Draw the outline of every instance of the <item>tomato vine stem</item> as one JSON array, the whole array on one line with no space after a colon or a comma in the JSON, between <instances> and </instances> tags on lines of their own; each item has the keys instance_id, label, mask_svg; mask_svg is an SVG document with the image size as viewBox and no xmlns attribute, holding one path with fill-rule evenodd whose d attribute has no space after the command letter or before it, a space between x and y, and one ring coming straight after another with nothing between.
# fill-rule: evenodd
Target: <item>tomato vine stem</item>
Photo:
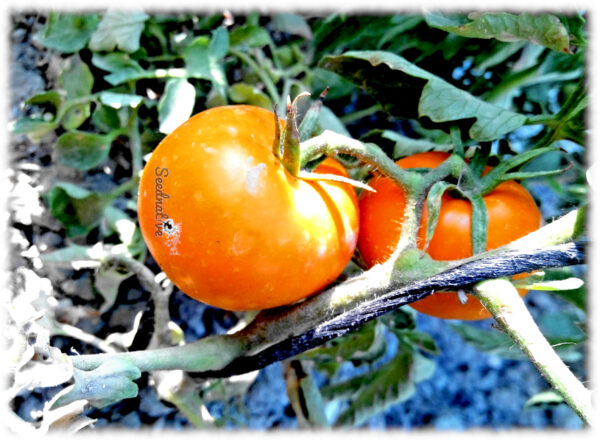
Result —
<instances>
[{"instance_id":1,"label":"tomato vine stem","mask_svg":"<svg viewBox=\"0 0 600 440\"><path fill-rule=\"evenodd\" d=\"M400 257L404 251L415 248L424 203L428 192L435 183L449 176L458 178L466 174L467 182L473 187L477 180L468 174L470 170L460 155L456 154L452 155L439 166L423 174L401 168L375 144L366 143L326 130L320 135L301 143L301 155L300 166L304 167L309 162L322 155L333 156L340 153L350 155L373 167L375 171L393 180L403 192L406 205L404 216L402 220L402 233L393 253L390 258L391 264Z\"/></svg>"},{"instance_id":2,"label":"tomato vine stem","mask_svg":"<svg viewBox=\"0 0 600 440\"><path fill-rule=\"evenodd\" d=\"M464 159L465 150L464 152L464 145L461 136L461 132L459 126L453 125L450 129L451 138L454 146L453 150L453 154L455 154Z\"/></svg>"},{"instance_id":3,"label":"tomato vine stem","mask_svg":"<svg viewBox=\"0 0 600 440\"><path fill-rule=\"evenodd\" d=\"M140 134L138 124L138 107L132 108L128 123L128 133L132 157L132 177L137 179L139 176L143 167L142 160L142 147Z\"/></svg>"},{"instance_id":4,"label":"tomato vine stem","mask_svg":"<svg viewBox=\"0 0 600 440\"><path fill-rule=\"evenodd\" d=\"M583 421L590 425L594 425L594 413L591 400L591 392L581 383L564 363L541 332L526 307L516 288L505 278L481 281L474 288L475 295L492 314L500 326L529 358L540 372L580 417Z\"/></svg>"},{"instance_id":5,"label":"tomato vine stem","mask_svg":"<svg viewBox=\"0 0 600 440\"><path fill-rule=\"evenodd\" d=\"M233 48L229 48L229 53L238 58L249 66L259 77L263 83L273 103L277 103L280 101L280 97L277 88L269 75L251 56L241 51Z\"/></svg>"},{"instance_id":6,"label":"tomato vine stem","mask_svg":"<svg viewBox=\"0 0 600 440\"><path fill-rule=\"evenodd\" d=\"M300 166L304 167L309 162L323 155L334 156L340 153L350 155L373 167L378 172L394 181L403 192L408 208L403 219L402 228L404 232L393 256L395 258L405 249L416 247L416 240L421 212L420 203L422 205L424 177L418 173L407 171L401 168L376 145L369 143L363 143L359 141L325 129L322 134L306 141L301 144L301 153Z\"/></svg>"},{"instance_id":7,"label":"tomato vine stem","mask_svg":"<svg viewBox=\"0 0 600 440\"><path fill-rule=\"evenodd\" d=\"M567 264L579 264L583 259L582 248L568 242L580 234L582 211L575 211L513 243L464 260L449 262L436 262L437 266L425 277L417 269L404 280L394 278L389 266L377 265L371 269L300 303L261 311L250 324L233 334L209 336L183 346L125 353L81 355L71 357L75 368L86 370L96 369L105 360L116 358L132 361L141 371L176 369L205 373L207 377L221 377L228 374L234 364L238 365L230 374L240 374L260 367L243 361L275 348L286 341L298 338L289 349L267 363L297 354L318 344L315 339L325 337L329 340L344 333L373 318L402 305L422 298L443 287L454 288L486 279L493 273L496 277ZM411 258L408 262L414 267L417 260ZM341 318L348 315L354 316L351 320Z\"/></svg>"}]
</instances>

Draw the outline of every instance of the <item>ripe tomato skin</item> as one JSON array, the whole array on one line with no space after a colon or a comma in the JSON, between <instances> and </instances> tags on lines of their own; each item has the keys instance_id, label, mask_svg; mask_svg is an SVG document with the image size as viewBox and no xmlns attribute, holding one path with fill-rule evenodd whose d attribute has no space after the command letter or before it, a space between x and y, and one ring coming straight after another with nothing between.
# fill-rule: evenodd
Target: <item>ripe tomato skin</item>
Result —
<instances>
[{"instance_id":1,"label":"ripe tomato skin","mask_svg":"<svg viewBox=\"0 0 600 440\"><path fill-rule=\"evenodd\" d=\"M341 273L353 254L358 236L358 218L356 193L350 185L329 181L305 181L290 175L271 151L275 135L274 114L259 107L239 105L213 108L195 115L165 138L155 150L145 167L140 183L138 201L138 213L141 231L154 259L175 285L191 297L213 306L230 310L255 310L289 304L312 294L327 286ZM342 165L328 158L314 172L348 175Z\"/></svg>"},{"instance_id":2,"label":"ripe tomato skin","mask_svg":"<svg viewBox=\"0 0 600 440\"><path fill-rule=\"evenodd\" d=\"M391 254L401 234L401 223L404 215L405 201L403 191L390 179L377 175L368 184L378 192L363 192L359 198L360 228L358 247L362 257L369 266L384 262ZM487 250L493 249L515 240L539 228L541 221L541 214L530 194L520 185L512 180L500 184L484 198L488 213L488 223ZM428 254L435 260L452 260L466 258L472 256L471 233L471 204L466 200L452 197L447 191L442 198L440 214L437 226L427 250ZM429 315L447 319L476 320L489 318L490 314L475 297L467 294L467 304L461 304L455 292L437 292L432 295L411 304L414 309ZM449 154L440 152L428 152L416 154L399 160L395 163L404 168L434 168L448 158ZM425 206L418 235L417 245L420 249L424 248L426 229L427 209ZM526 290L520 290L521 297L526 294Z\"/></svg>"}]
</instances>

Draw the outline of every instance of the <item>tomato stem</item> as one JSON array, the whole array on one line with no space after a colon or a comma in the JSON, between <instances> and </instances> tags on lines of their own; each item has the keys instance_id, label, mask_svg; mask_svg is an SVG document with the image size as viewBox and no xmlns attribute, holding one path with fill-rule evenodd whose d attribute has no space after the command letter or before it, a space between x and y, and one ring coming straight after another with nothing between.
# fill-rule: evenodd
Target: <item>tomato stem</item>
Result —
<instances>
[{"instance_id":1,"label":"tomato stem","mask_svg":"<svg viewBox=\"0 0 600 440\"><path fill-rule=\"evenodd\" d=\"M468 196L471 203L472 210L471 223L471 238L473 254L478 254L483 252L486 250L487 240L488 219L487 208L485 204L483 196L479 194L473 194Z\"/></svg>"},{"instance_id":2,"label":"tomato stem","mask_svg":"<svg viewBox=\"0 0 600 440\"><path fill-rule=\"evenodd\" d=\"M594 413L591 400L591 394L564 363L541 332L526 307L516 288L505 278L482 281L474 287L474 292L481 302L492 314L500 326L529 358L538 370L565 400L584 422L594 425Z\"/></svg>"},{"instance_id":3,"label":"tomato stem","mask_svg":"<svg viewBox=\"0 0 600 440\"><path fill-rule=\"evenodd\" d=\"M263 82L268 93L273 103L277 103L280 99L279 94L275 85L268 73L249 55L239 50L233 48L229 48L229 53L238 58L249 66L259 77Z\"/></svg>"},{"instance_id":4,"label":"tomato stem","mask_svg":"<svg viewBox=\"0 0 600 440\"><path fill-rule=\"evenodd\" d=\"M451 136L454 147L453 153L457 155L462 158L464 158L464 145L462 141L461 132L458 126L453 125L450 129Z\"/></svg>"},{"instance_id":5,"label":"tomato stem","mask_svg":"<svg viewBox=\"0 0 600 440\"><path fill-rule=\"evenodd\" d=\"M303 168L311 161L323 155L330 156L334 156L340 153L350 155L359 159L363 162L374 167L377 171L393 180L403 188L415 186L417 180L420 180L417 174L402 169L377 146L370 143L363 143L357 140L342 135L326 129L321 135L312 138L302 143L300 165Z\"/></svg>"},{"instance_id":6,"label":"tomato stem","mask_svg":"<svg viewBox=\"0 0 600 440\"><path fill-rule=\"evenodd\" d=\"M208 377L218 377L250 371L258 367L248 363L249 359L271 349L289 338L303 338L288 351L280 351L278 360L294 355L309 348L309 342L318 344L324 330L323 325L339 316L350 313L357 318L352 320L352 328L399 306L421 298L445 285L454 288L484 279L492 272L497 276L507 276L562 264L575 264L584 258L580 248L576 253L573 246L553 250L553 246L568 242L583 232L582 218L586 216L583 210L576 210L553 222L508 245L462 260L450 262L436 262L423 257L415 252L409 252L398 262L406 271L404 277L401 270L394 271L390 264L379 265L300 303L289 306L261 311L250 324L233 334L210 336L184 346L142 351L71 356L74 367L85 371L95 369L107 360L115 358L132 361L141 371L151 371L165 369L182 369L188 371L204 372ZM398 304L394 305L388 300L377 303L386 310L377 310L366 307L367 301L377 301L384 295L391 295ZM470 265L485 261L487 275L482 275L479 270L469 269ZM334 326L328 334L330 340L345 329ZM551 260L545 260L539 252L558 252ZM461 276L469 275L461 281L453 273L460 269ZM232 363L237 363L240 368L232 371ZM497 263L504 257L504 265L500 268ZM403 278L394 277L400 271Z\"/></svg>"},{"instance_id":7,"label":"tomato stem","mask_svg":"<svg viewBox=\"0 0 600 440\"><path fill-rule=\"evenodd\" d=\"M326 130L322 134L303 143L301 149L302 157L300 163L304 167L308 162L322 155L333 156L340 153L350 155L375 168L378 172L394 181L404 193L407 208L402 223L402 229L403 233L394 253L390 259L395 259L406 249L415 248L421 212L420 206L422 205L424 196L424 177L418 173L405 170L400 167L375 144L366 143Z\"/></svg>"},{"instance_id":8,"label":"tomato stem","mask_svg":"<svg viewBox=\"0 0 600 440\"><path fill-rule=\"evenodd\" d=\"M107 194L108 198L112 200L113 199L122 195L129 191L133 191L137 190L138 185L139 181L139 177L135 176L121 184L116 187Z\"/></svg>"},{"instance_id":9,"label":"tomato stem","mask_svg":"<svg viewBox=\"0 0 600 440\"><path fill-rule=\"evenodd\" d=\"M302 167L312 160L322 155L333 156L340 153L350 155L373 167L376 171L394 181L403 192L406 205L401 227L402 231L401 237L390 259L395 260L406 250L415 248L422 212L423 205L428 192L435 183L449 176L460 178L463 174L471 185L476 181L462 158L456 154L452 155L439 166L423 174L401 168L375 144L366 143L326 130L322 134L302 143L301 151L302 155L300 163Z\"/></svg>"},{"instance_id":10,"label":"tomato stem","mask_svg":"<svg viewBox=\"0 0 600 440\"><path fill-rule=\"evenodd\" d=\"M558 151L560 149L553 146L549 146L528 151L503 161L486 175L481 178L479 191L481 195L485 195L492 191L500 183L505 180L504 176L511 170L543 154L554 151Z\"/></svg>"},{"instance_id":11,"label":"tomato stem","mask_svg":"<svg viewBox=\"0 0 600 440\"><path fill-rule=\"evenodd\" d=\"M131 111L128 123L128 133L132 158L132 175L134 178L138 178L143 167L142 164L142 147L140 134L138 124L138 107L133 107Z\"/></svg>"},{"instance_id":12,"label":"tomato stem","mask_svg":"<svg viewBox=\"0 0 600 440\"><path fill-rule=\"evenodd\" d=\"M361 119L372 115L381 110L381 106L379 104L375 104L367 108L356 111L352 113L349 113L340 117L340 120L346 125L350 124L357 121Z\"/></svg>"}]
</instances>

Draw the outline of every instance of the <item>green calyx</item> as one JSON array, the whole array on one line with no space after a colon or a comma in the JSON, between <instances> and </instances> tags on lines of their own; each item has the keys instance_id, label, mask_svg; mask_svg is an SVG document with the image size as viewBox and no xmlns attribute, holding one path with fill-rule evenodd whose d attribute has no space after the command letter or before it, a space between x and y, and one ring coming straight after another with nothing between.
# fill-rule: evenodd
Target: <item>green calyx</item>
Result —
<instances>
[{"instance_id":1,"label":"green calyx","mask_svg":"<svg viewBox=\"0 0 600 440\"><path fill-rule=\"evenodd\" d=\"M273 147L273 153L282 163L288 172L296 177L300 174L301 155L300 142L308 139L313 132L317 122L321 106L321 100L316 101L310 108L299 127L296 122L298 101L303 98L309 96L308 91L297 96L293 102L288 98L285 123L281 131L279 118L275 109L276 135Z\"/></svg>"},{"instance_id":2,"label":"green calyx","mask_svg":"<svg viewBox=\"0 0 600 440\"><path fill-rule=\"evenodd\" d=\"M477 149L469 161L464 160L464 149L458 130L451 130L455 149L454 153L441 165L424 176L423 188L427 191L422 203L426 204L428 213L425 242L425 250L432 238L435 231L441 210L442 198L446 191L450 191L469 201L472 207L471 230L472 249L474 254L482 253L486 250L488 217L484 197L492 191L501 183L505 181L553 175L563 173L565 169L545 171L520 171L518 168L533 159L543 154L558 150L552 146L535 149L507 159L502 162L488 173L482 176L490 154L489 145L485 145ZM453 179L448 181L449 176Z\"/></svg>"},{"instance_id":3,"label":"green calyx","mask_svg":"<svg viewBox=\"0 0 600 440\"><path fill-rule=\"evenodd\" d=\"M295 105L288 99L286 120L281 138L282 162L287 171L294 176L298 176L300 169L300 136L296 122L296 116ZM296 102L301 95L294 100L295 104Z\"/></svg>"}]
</instances>

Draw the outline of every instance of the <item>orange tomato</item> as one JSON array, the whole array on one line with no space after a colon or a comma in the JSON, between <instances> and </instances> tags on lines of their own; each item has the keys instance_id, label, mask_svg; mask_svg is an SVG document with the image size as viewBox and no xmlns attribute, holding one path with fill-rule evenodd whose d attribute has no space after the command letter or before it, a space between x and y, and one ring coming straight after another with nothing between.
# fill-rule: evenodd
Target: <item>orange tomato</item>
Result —
<instances>
[{"instance_id":1,"label":"orange tomato","mask_svg":"<svg viewBox=\"0 0 600 440\"><path fill-rule=\"evenodd\" d=\"M195 115L166 137L155 150L145 167L139 187L138 214L142 234L154 259L175 285L191 297L208 304L230 310L254 310L289 304L315 293L328 285L341 273L353 254L358 237L358 217L356 193L350 185L325 180L307 181L291 176L271 151L275 136L274 114L259 107L237 105L213 108ZM348 176L342 165L328 158L314 172Z\"/></svg>"},{"instance_id":2,"label":"orange tomato","mask_svg":"<svg viewBox=\"0 0 600 440\"><path fill-rule=\"evenodd\" d=\"M405 202L402 190L391 180L377 175L369 183L377 192L363 192L359 200L360 222L360 233L358 247L362 257L369 266L384 262L392 253L401 233L401 223L404 216ZM515 240L539 228L541 220L541 214L532 197L523 187L514 181L507 181L502 183L483 198L488 212L487 250L493 249ZM469 200L457 198L446 192L442 198L439 220L426 252L435 260L452 260L466 258L472 256L471 231L471 219L472 209ZM428 315L449 319L474 320L489 318L490 314L475 297L467 294L467 302L462 305L456 292L438 292L410 305L414 308ZM435 168L449 157L448 153L427 152L413 155L397 161L398 165L404 168ZM424 248L426 229L427 210L425 206L418 235L417 245L420 249ZM520 293L523 297L527 292L521 289Z\"/></svg>"}]
</instances>

